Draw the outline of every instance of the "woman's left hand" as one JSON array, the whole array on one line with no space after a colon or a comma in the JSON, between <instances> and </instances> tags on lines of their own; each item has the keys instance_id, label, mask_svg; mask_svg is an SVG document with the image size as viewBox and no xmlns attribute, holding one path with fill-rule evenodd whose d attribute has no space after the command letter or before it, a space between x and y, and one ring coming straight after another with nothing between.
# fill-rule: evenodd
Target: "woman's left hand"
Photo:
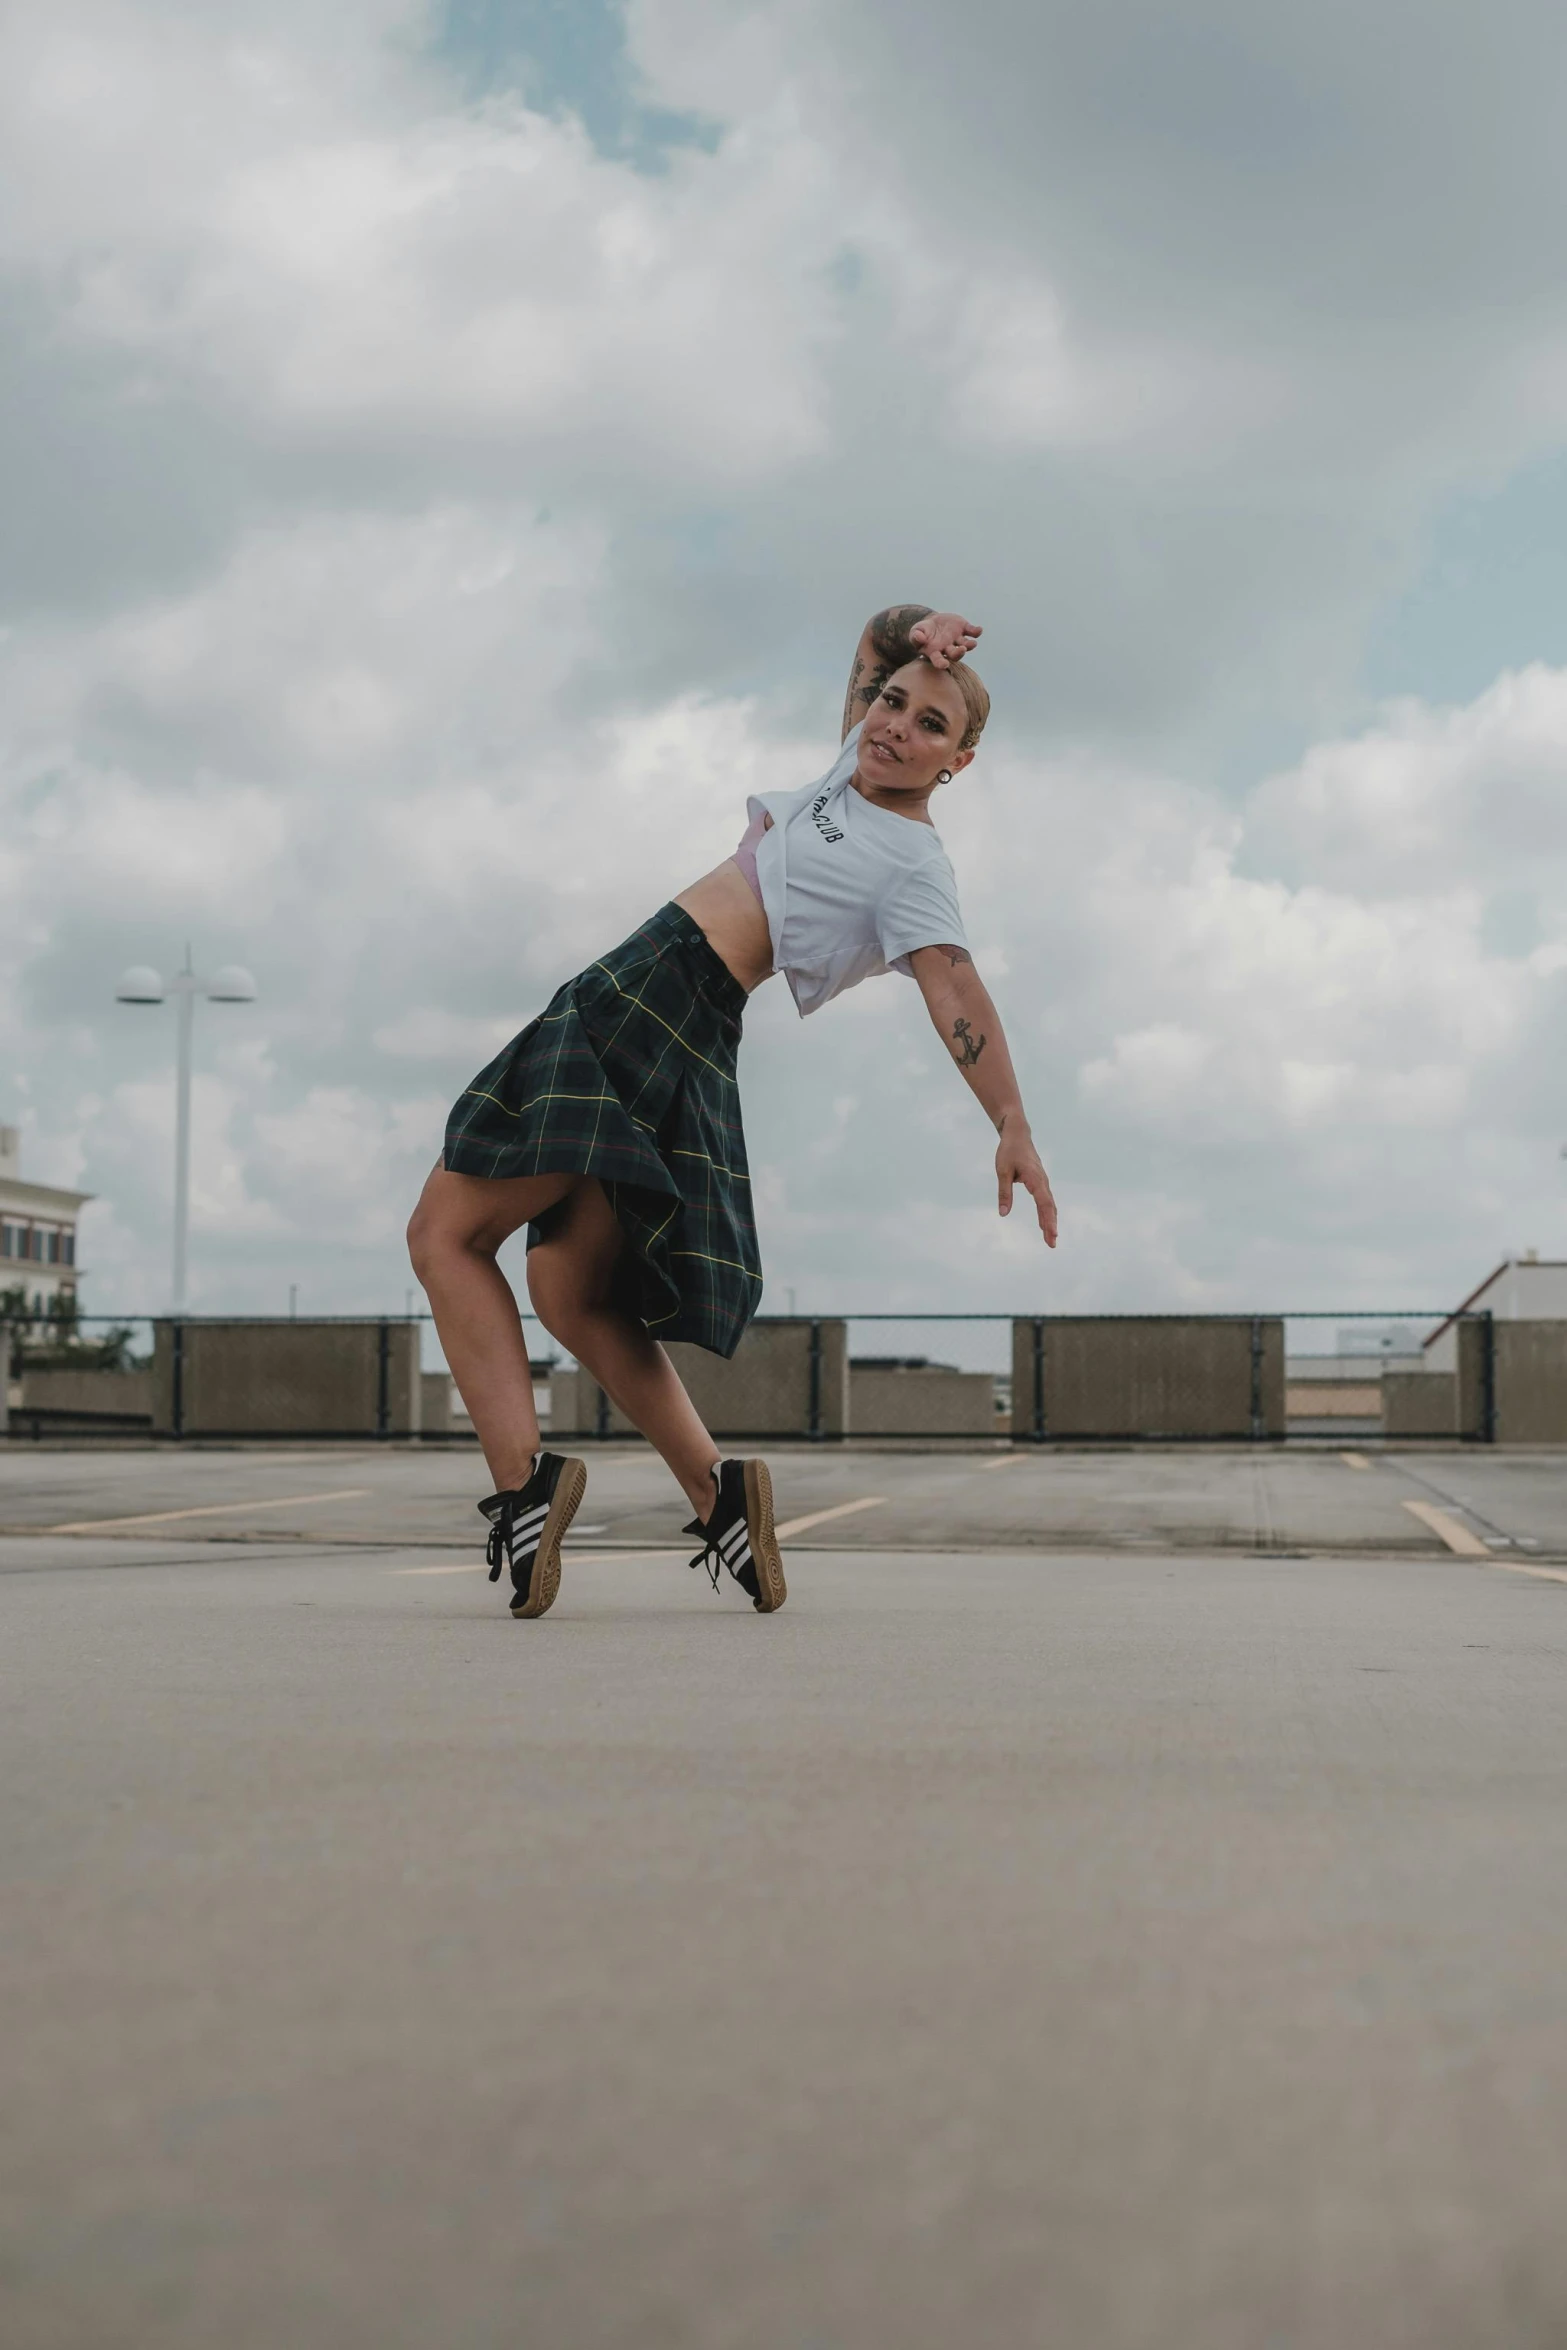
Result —
<instances>
[{"instance_id":1,"label":"woman's left hand","mask_svg":"<svg viewBox=\"0 0 1567 2350\"><path fill-rule=\"evenodd\" d=\"M1015 1185L1021 1184L1031 1196L1035 1204L1042 1236L1050 1247L1056 1247L1058 1227L1057 1210L1048 1177L1026 1128L1014 1141L1004 1131L996 1153L999 1213L1005 1218L1011 1211Z\"/></svg>"},{"instance_id":2,"label":"woman's left hand","mask_svg":"<svg viewBox=\"0 0 1567 2350\"><path fill-rule=\"evenodd\" d=\"M932 665L939 669L948 668L972 651L982 631L980 626L952 613L932 613L916 624L909 632L909 639Z\"/></svg>"}]
</instances>

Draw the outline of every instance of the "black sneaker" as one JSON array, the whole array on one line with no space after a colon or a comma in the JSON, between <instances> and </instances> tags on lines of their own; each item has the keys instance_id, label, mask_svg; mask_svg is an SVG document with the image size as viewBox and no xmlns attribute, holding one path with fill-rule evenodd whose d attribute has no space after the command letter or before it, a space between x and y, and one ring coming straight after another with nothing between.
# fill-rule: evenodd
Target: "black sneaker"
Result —
<instances>
[{"instance_id":1,"label":"black sneaker","mask_svg":"<svg viewBox=\"0 0 1567 2350\"><path fill-rule=\"evenodd\" d=\"M491 1582L499 1580L503 1565L509 1565L514 1587L511 1613L520 1618L537 1618L547 1611L558 1593L561 1572L560 1545L586 1489L586 1465L581 1459L541 1451L533 1472L523 1488L495 1493L476 1506L492 1522L487 1547Z\"/></svg>"},{"instance_id":2,"label":"black sneaker","mask_svg":"<svg viewBox=\"0 0 1567 2350\"><path fill-rule=\"evenodd\" d=\"M784 1604L788 1592L775 1533L772 1491L768 1467L760 1459L722 1461L712 1472L718 1489L715 1507L707 1520L694 1519L682 1530L703 1540L703 1549L690 1563L693 1568L706 1565L716 1591L719 1587L721 1567L727 1567L760 1612L774 1612Z\"/></svg>"}]
</instances>

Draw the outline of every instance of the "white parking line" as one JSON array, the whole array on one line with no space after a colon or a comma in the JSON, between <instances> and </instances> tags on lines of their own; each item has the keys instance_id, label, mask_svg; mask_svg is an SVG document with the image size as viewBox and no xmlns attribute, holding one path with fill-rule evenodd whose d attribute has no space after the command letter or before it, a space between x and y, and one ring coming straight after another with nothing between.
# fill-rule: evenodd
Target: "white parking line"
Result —
<instances>
[{"instance_id":1,"label":"white parking line","mask_svg":"<svg viewBox=\"0 0 1567 2350\"><path fill-rule=\"evenodd\" d=\"M562 1565L578 1566L589 1564L685 1556L684 1550L666 1550L578 1552L563 1548ZM411 1567L383 1571L396 1576L440 1576L487 1571L486 1561L480 1560L447 1565Z\"/></svg>"},{"instance_id":2,"label":"white parking line","mask_svg":"<svg viewBox=\"0 0 1567 2350\"><path fill-rule=\"evenodd\" d=\"M1442 1540L1449 1550L1458 1555L1490 1559L1492 1555L1486 1543L1448 1513L1432 1504L1420 1500L1405 1499L1402 1505L1409 1513L1421 1521Z\"/></svg>"},{"instance_id":3,"label":"white parking line","mask_svg":"<svg viewBox=\"0 0 1567 2350\"><path fill-rule=\"evenodd\" d=\"M789 1538L813 1527L879 1506L885 1506L889 1497L873 1497L853 1500L805 1515L775 1527L775 1535L780 1540Z\"/></svg>"},{"instance_id":4,"label":"white parking line","mask_svg":"<svg viewBox=\"0 0 1567 2350\"><path fill-rule=\"evenodd\" d=\"M1020 1454L1010 1454L982 1464L982 1474L1008 1468L1015 1465L1024 1457Z\"/></svg>"},{"instance_id":5,"label":"white parking line","mask_svg":"<svg viewBox=\"0 0 1567 2350\"><path fill-rule=\"evenodd\" d=\"M70 1522L37 1529L39 1533L54 1534L95 1532L225 1514L236 1514L312 1504L334 1503L368 1496L369 1489L348 1489L340 1491L209 1505L90 1521Z\"/></svg>"},{"instance_id":6,"label":"white parking line","mask_svg":"<svg viewBox=\"0 0 1567 2350\"><path fill-rule=\"evenodd\" d=\"M1371 1466L1369 1459L1359 1452L1345 1451L1340 1456L1343 1463L1353 1469L1367 1472Z\"/></svg>"}]
</instances>

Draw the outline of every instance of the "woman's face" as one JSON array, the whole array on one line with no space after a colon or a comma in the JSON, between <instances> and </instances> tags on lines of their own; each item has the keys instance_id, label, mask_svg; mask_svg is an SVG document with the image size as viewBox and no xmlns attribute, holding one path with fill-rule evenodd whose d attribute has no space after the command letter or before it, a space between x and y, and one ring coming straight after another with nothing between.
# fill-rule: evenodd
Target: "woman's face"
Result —
<instances>
[{"instance_id":1,"label":"woman's face","mask_svg":"<svg viewBox=\"0 0 1567 2350\"><path fill-rule=\"evenodd\" d=\"M973 751L959 749L968 719L962 693L953 679L919 658L891 675L865 717L858 750L857 774L861 781L882 791L928 793L944 770L955 774L972 762Z\"/></svg>"}]
</instances>

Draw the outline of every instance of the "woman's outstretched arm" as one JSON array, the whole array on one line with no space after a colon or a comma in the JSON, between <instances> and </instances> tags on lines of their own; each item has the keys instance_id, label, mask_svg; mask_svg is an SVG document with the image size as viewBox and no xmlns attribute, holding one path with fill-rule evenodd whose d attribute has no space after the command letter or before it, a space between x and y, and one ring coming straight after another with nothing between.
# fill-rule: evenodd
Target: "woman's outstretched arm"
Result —
<instances>
[{"instance_id":1,"label":"woman's outstretched arm","mask_svg":"<svg viewBox=\"0 0 1567 2350\"><path fill-rule=\"evenodd\" d=\"M996 1165L999 1213L1010 1214L1015 1184L1021 1183L1034 1200L1042 1236L1054 1248L1057 1236L1057 1212L1048 1177L1034 1145L999 1015L966 950L950 944L918 949L909 960L937 1032L998 1133Z\"/></svg>"},{"instance_id":2,"label":"woman's outstretched arm","mask_svg":"<svg viewBox=\"0 0 1567 2350\"><path fill-rule=\"evenodd\" d=\"M845 700L841 739L846 738L878 695L888 675L922 653L938 668L946 668L972 649L982 630L957 614L939 613L919 604L897 604L874 616L866 625L855 653Z\"/></svg>"}]
</instances>

